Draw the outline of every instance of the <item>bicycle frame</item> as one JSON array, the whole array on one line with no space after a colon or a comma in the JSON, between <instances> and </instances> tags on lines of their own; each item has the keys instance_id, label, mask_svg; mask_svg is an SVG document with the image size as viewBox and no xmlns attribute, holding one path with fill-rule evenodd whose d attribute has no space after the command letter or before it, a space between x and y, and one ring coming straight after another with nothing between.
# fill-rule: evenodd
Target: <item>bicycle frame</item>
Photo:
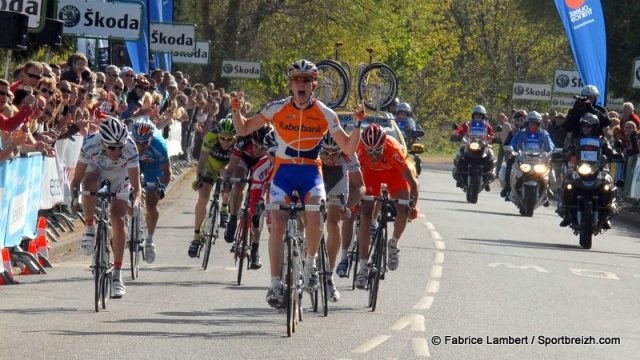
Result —
<instances>
[{"instance_id":1,"label":"bicycle frame","mask_svg":"<svg viewBox=\"0 0 640 360\"><path fill-rule=\"evenodd\" d=\"M216 225L217 217L219 213L220 205L220 194L221 196L223 178L219 177L215 179L213 196L210 201L209 211L208 211L207 216L202 225L200 235L203 241L200 243L204 244L204 253L202 267L206 271L210 257L211 250L218 236L219 229ZM198 257L200 256L200 252L202 249L202 244L198 253Z\"/></svg>"}]
</instances>

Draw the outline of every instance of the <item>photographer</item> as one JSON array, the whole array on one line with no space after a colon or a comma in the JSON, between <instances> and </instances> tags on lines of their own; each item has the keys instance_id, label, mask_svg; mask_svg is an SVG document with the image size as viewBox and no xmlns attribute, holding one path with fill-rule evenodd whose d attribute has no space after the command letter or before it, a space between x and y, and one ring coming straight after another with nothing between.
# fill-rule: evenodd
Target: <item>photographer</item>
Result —
<instances>
[{"instance_id":1,"label":"photographer","mask_svg":"<svg viewBox=\"0 0 640 360\"><path fill-rule=\"evenodd\" d=\"M584 114L589 113L596 115L599 121L598 131L597 136L603 135L603 129L604 129L611 124L607 109L596 104L597 99L600 95L598 89L593 85L586 85L582 90L580 96L576 97L576 100L573 106L568 112L566 120L563 124L563 128L567 134L568 137L575 138L579 136L580 132L580 119Z\"/></svg>"}]
</instances>

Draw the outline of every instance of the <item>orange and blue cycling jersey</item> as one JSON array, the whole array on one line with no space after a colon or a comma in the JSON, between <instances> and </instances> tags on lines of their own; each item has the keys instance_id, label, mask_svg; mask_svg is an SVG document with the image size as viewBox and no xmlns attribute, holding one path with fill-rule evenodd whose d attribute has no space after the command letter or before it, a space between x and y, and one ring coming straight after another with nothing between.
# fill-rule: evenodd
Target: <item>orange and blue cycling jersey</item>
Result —
<instances>
[{"instance_id":1,"label":"orange and blue cycling jersey","mask_svg":"<svg viewBox=\"0 0 640 360\"><path fill-rule=\"evenodd\" d=\"M312 196L326 197L320 168L321 162L318 155L321 147L321 141L327 131L332 134L340 129L339 121L336 113L318 100L311 100L306 108L302 109L296 107L290 97L271 103L261 110L260 115L265 121L273 125L278 148L274 162L273 179L270 193L272 202L286 201L296 189L302 199Z\"/></svg>"},{"instance_id":2,"label":"orange and blue cycling jersey","mask_svg":"<svg viewBox=\"0 0 640 360\"><path fill-rule=\"evenodd\" d=\"M356 152L361 165L364 181L366 185L365 195L380 196L381 183L386 183L391 197L396 197L399 191L410 189L409 184L403 176L402 172L409 168L405 159L402 147L399 142L390 136L386 136L384 144L384 150L377 161L373 161L366 152L364 145L360 143Z\"/></svg>"}]
</instances>

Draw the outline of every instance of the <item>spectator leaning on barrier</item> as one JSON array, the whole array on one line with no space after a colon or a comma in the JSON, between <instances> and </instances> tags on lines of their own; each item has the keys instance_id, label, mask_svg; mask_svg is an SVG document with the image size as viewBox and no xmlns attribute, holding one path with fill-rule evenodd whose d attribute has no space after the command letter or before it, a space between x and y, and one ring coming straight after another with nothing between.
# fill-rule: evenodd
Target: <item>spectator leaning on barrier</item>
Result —
<instances>
[{"instance_id":1,"label":"spectator leaning on barrier","mask_svg":"<svg viewBox=\"0 0 640 360\"><path fill-rule=\"evenodd\" d=\"M27 86L32 88L36 86L42 77L42 71L43 71L41 63L34 61L29 61L22 67L20 69L15 82L10 85L10 90L15 93L17 89Z\"/></svg>"},{"instance_id":2,"label":"spectator leaning on barrier","mask_svg":"<svg viewBox=\"0 0 640 360\"><path fill-rule=\"evenodd\" d=\"M637 128L640 128L640 117L634 113L634 107L633 103L629 102L625 102L624 104L623 102L623 111L621 116L621 120L626 123L627 121L631 121L634 122Z\"/></svg>"},{"instance_id":3,"label":"spectator leaning on barrier","mask_svg":"<svg viewBox=\"0 0 640 360\"><path fill-rule=\"evenodd\" d=\"M77 84L81 84L81 78L82 74L85 70L88 64L88 58L82 53L78 52L69 56L66 64L67 68L61 73L60 78L62 80L66 80L73 83Z\"/></svg>"},{"instance_id":4,"label":"spectator leaning on barrier","mask_svg":"<svg viewBox=\"0 0 640 360\"><path fill-rule=\"evenodd\" d=\"M623 138L624 152L627 156L631 156L638 155L639 151L638 144L638 134L637 136L638 129L636 125L633 121L628 121L624 123L623 132L624 136Z\"/></svg>"},{"instance_id":5,"label":"spectator leaning on barrier","mask_svg":"<svg viewBox=\"0 0 640 360\"><path fill-rule=\"evenodd\" d=\"M105 76L105 83L104 85L105 89L112 91L116 83L116 81L119 77L120 69L116 66L114 65L110 65L105 68L104 72Z\"/></svg>"}]
</instances>

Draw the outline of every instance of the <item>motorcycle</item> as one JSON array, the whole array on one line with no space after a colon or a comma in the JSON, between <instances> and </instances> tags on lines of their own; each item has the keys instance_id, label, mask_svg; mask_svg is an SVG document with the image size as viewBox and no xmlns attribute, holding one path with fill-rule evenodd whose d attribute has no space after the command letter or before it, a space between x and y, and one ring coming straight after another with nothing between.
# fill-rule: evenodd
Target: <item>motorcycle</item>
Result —
<instances>
[{"instance_id":1,"label":"motorcycle","mask_svg":"<svg viewBox=\"0 0 640 360\"><path fill-rule=\"evenodd\" d=\"M515 159L510 177L510 200L518 207L520 214L529 217L533 216L534 210L541 205L545 206L549 206L548 192L550 180L550 154L540 151L539 147L528 146L526 149L515 152L511 146L505 146L503 149L505 153L515 157Z\"/></svg>"},{"instance_id":2,"label":"motorcycle","mask_svg":"<svg viewBox=\"0 0 640 360\"><path fill-rule=\"evenodd\" d=\"M424 136L425 132L422 127L418 124L416 124L416 130L413 132L412 137L407 145L409 145L409 149L408 154L413 158L415 165L416 170L416 174L418 177L421 173L422 167L421 160L419 154L422 154L424 151L424 146L415 142Z\"/></svg>"},{"instance_id":3,"label":"motorcycle","mask_svg":"<svg viewBox=\"0 0 640 360\"><path fill-rule=\"evenodd\" d=\"M618 181L615 185L609 173L606 160L603 156L600 139L596 137L585 137L578 140L578 148L576 159L570 159L570 170L565 179L563 190L563 199L566 211L570 221L570 225L575 235L579 235L579 244L586 249L591 249L593 235L597 235L603 231L603 226L610 216L616 214L615 193L617 187L624 187L624 181ZM622 154L614 153L612 160L618 162L624 162Z\"/></svg>"},{"instance_id":4,"label":"motorcycle","mask_svg":"<svg viewBox=\"0 0 640 360\"><path fill-rule=\"evenodd\" d=\"M462 153L459 159L457 157L454 165L457 170L457 176L461 178L462 187L466 195L467 202L472 203L477 203L478 195L482 188L486 188L489 183L493 180L493 165L491 164L491 156L490 149L492 143L501 143L501 138L493 138L491 142L486 140L487 130L482 121L471 121L468 134L463 136L457 135L452 135L450 141L462 141L463 144ZM457 125L453 124L453 129L457 130ZM463 162L462 166L458 163Z\"/></svg>"}]
</instances>

